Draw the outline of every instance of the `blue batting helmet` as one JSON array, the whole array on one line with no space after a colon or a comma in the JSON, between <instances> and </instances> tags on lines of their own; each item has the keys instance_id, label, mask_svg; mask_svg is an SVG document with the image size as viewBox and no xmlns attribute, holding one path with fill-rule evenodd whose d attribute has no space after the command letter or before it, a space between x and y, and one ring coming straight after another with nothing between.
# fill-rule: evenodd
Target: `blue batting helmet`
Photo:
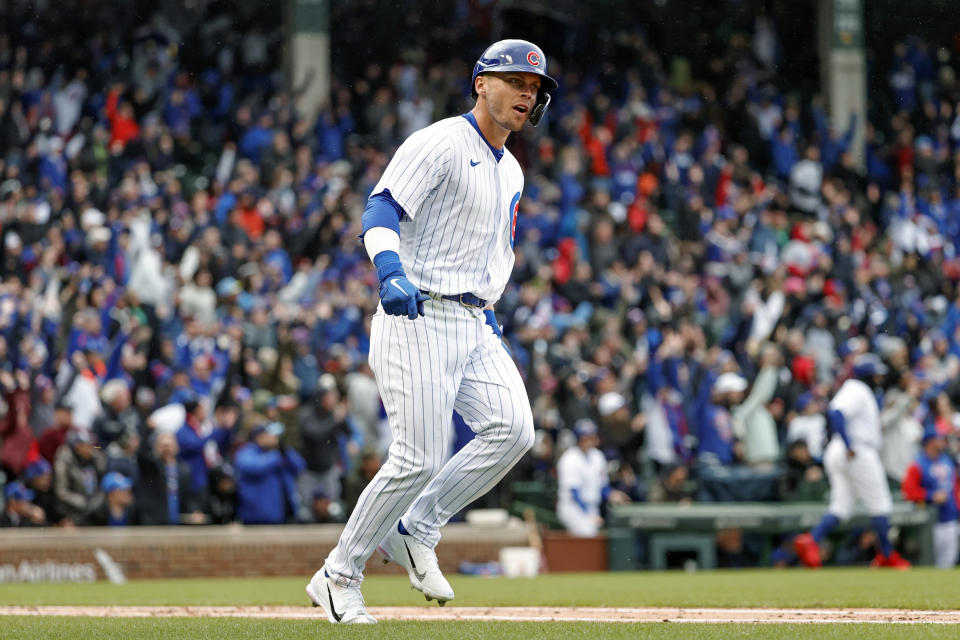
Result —
<instances>
[{"instance_id":1,"label":"blue batting helmet","mask_svg":"<svg viewBox=\"0 0 960 640\"><path fill-rule=\"evenodd\" d=\"M866 353L857 357L854 363L852 372L855 377L860 379L872 377L876 375L884 375L888 372L888 368L878 356L872 353Z\"/></svg>"},{"instance_id":2,"label":"blue batting helmet","mask_svg":"<svg viewBox=\"0 0 960 640\"><path fill-rule=\"evenodd\" d=\"M487 48L476 63L473 72L471 82L471 95L475 100L478 96L475 87L475 80L478 75L489 72L524 72L538 74L542 79L536 103L528 118L533 126L537 126L551 101L549 92L557 88L559 84L547 74L547 60L541 49L534 44L524 40L508 39L496 42Z\"/></svg>"}]
</instances>

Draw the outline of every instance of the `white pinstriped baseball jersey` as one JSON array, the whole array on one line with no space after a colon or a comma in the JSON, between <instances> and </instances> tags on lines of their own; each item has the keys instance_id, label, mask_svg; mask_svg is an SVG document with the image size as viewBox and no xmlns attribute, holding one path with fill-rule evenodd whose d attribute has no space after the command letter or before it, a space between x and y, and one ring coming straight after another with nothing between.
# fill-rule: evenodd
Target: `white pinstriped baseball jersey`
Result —
<instances>
[{"instance_id":1,"label":"white pinstriped baseball jersey","mask_svg":"<svg viewBox=\"0 0 960 640\"><path fill-rule=\"evenodd\" d=\"M493 149L470 120L462 115L442 120L414 133L400 146L372 193L376 194L388 190L407 215L400 222L400 258L408 278L418 288L442 295L472 293L491 302L498 300L507 283L514 264L513 245L517 212L523 185L522 170L513 155L504 148L499 162Z\"/></svg>"},{"instance_id":2,"label":"white pinstriped baseball jersey","mask_svg":"<svg viewBox=\"0 0 960 640\"><path fill-rule=\"evenodd\" d=\"M480 309L433 296L424 302L424 315L414 320L377 311L371 322L370 360L394 439L387 461L360 497L338 543L325 562L325 570L344 584L360 583L365 562L377 545L399 530L398 522L418 541L433 549L440 539L440 528L454 515L499 482L533 444L533 417L520 373ZM471 115L445 119L411 135L399 148L372 194L388 191L407 214L400 223L400 258L408 278L417 288L443 295L470 293L494 303L500 296L512 271L515 222L523 181L519 164L509 152L493 149L480 134ZM447 461L453 411L457 411L477 436Z\"/></svg>"},{"instance_id":3,"label":"white pinstriped baseball jersey","mask_svg":"<svg viewBox=\"0 0 960 640\"><path fill-rule=\"evenodd\" d=\"M824 451L824 466L831 487L829 512L842 520L851 516L856 499L861 500L870 515L887 515L893 507L885 472L879 454L882 443L882 435L878 402L871 388L861 380L847 379L834 396L829 406L831 410L838 410L844 415L846 432L856 457L848 458L846 445L836 433Z\"/></svg>"},{"instance_id":4,"label":"white pinstriped baseball jersey","mask_svg":"<svg viewBox=\"0 0 960 640\"><path fill-rule=\"evenodd\" d=\"M397 561L408 570L412 586L442 604L455 595L439 571L434 553L443 525L498 483L534 443L533 416L522 377L496 330L495 321L469 294L493 304L501 297L514 265L513 244L523 179L519 164L508 150L494 148L482 134L476 118L490 125L490 134L505 142L510 129L492 120L492 113L512 101L520 113L530 113L532 94L536 93L538 106L527 119L535 125L550 99L538 92L538 74L549 90L557 85L547 74L542 52L530 42L509 40L492 45L476 64L473 77L491 70L527 74L512 76L498 89L474 94L478 104L470 113L440 121L410 135L396 152L370 196L388 192L403 211L397 240L391 218L368 246L376 265L381 254L397 251L407 281L429 294L417 316L388 314L381 303L371 321L369 362L375 377L393 437L387 460L361 494L337 544L306 589L315 605L324 607L331 621L338 621L330 584L347 591L356 620L369 619L358 590L367 560L379 545L386 561ZM458 413L476 436L447 460L454 412ZM318 578L325 580L329 604L315 591ZM392 549L407 548L408 566ZM374 205L366 222L381 215ZM392 278L391 285L410 293ZM515 113L512 129L520 129Z\"/></svg>"},{"instance_id":5,"label":"white pinstriped baseball jersey","mask_svg":"<svg viewBox=\"0 0 960 640\"><path fill-rule=\"evenodd\" d=\"M861 446L866 446L878 451L882 445L882 435L879 408L876 397L870 387L861 380L853 379L847 379L837 392L830 403L830 409L837 410L844 414L846 433L855 449Z\"/></svg>"}]
</instances>

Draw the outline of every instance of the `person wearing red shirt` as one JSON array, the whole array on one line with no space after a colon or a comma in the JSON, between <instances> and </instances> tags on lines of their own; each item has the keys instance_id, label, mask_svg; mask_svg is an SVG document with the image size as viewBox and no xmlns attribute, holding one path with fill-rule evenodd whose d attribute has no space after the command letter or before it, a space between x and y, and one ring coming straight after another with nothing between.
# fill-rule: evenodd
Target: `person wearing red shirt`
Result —
<instances>
[{"instance_id":1,"label":"person wearing red shirt","mask_svg":"<svg viewBox=\"0 0 960 640\"><path fill-rule=\"evenodd\" d=\"M14 376L7 372L0 373L0 384L4 390L8 411L0 421L0 466L16 476L39 457L36 439L29 424L30 404L30 381L25 371L19 369Z\"/></svg>"},{"instance_id":2,"label":"person wearing red shirt","mask_svg":"<svg viewBox=\"0 0 960 640\"><path fill-rule=\"evenodd\" d=\"M951 568L956 565L960 543L958 539L958 513L960 513L960 486L955 462L945 452L947 439L930 424L922 437L922 450L908 469L900 489L905 499L924 505L931 504L938 506L938 521L933 531L935 563L939 568Z\"/></svg>"},{"instance_id":3,"label":"person wearing red shirt","mask_svg":"<svg viewBox=\"0 0 960 640\"><path fill-rule=\"evenodd\" d=\"M106 114L111 126L111 134L110 145L111 149L117 142L122 147L140 135L140 128L135 119L132 105L128 102L119 103L123 85L117 85L112 88L108 94L105 106Z\"/></svg>"},{"instance_id":4,"label":"person wearing red shirt","mask_svg":"<svg viewBox=\"0 0 960 640\"><path fill-rule=\"evenodd\" d=\"M38 443L39 454L51 464L55 461L57 451L64 443L68 433L72 428L72 409L67 405L61 402L56 405L54 413L54 423L46 428L40 436Z\"/></svg>"},{"instance_id":5,"label":"person wearing red shirt","mask_svg":"<svg viewBox=\"0 0 960 640\"><path fill-rule=\"evenodd\" d=\"M251 240L256 240L262 237L266 228L265 222L256 204L256 197L252 190L247 190L241 194L238 204L231 214L231 224L237 227L244 229Z\"/></svg>"}]
</instances>

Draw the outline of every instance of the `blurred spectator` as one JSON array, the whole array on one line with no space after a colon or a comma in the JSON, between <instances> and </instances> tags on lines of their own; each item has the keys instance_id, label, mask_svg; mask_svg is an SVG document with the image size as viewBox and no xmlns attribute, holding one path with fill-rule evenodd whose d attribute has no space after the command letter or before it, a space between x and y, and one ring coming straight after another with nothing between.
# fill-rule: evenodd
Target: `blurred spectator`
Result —
<instances>
[{"instance_id":1,"label":"blurred spectator","mask_svg":"<svg viewBox=\"0 0 960 640\"><path fill-rule=\"evenodd\" d=\"M69 364L65 361L61 372L58 376L58 387L65 403L72 408L74 425L82 429L91 429L96 418L101 414L102 408L99 398L99 389L105 370L99 349L105 348L105 341L101 338L87 340L80 349L73 352Z\"/></svg>"},{"instance_id":2,"label":"blurred spectator","mask_svg":"<svg viewBox=\"0 0 960 640\"><path fill-rule=\"evenodd\" d=\"M139 472L137 460L137 454L141 445L141 440L139 432L136 428L126 427L105 450L107 472L119 472L136 484L139 477Z\"/></svg>"},{"instance_id":3,"label":"blurred spectator","mask_svg":"<svg viewBox=\"0 0 960 640\"><path fill-rule=\"evenodd\" d=\"M213 415L212 432L221 458L228 459L232 457L233 451L239 438L238 430L241 411L238 405L232 400L227 400L217 404Z\"/></svg>"},{"instance_id":4,"label":"blurred spectator","mask_svg":"<svg viewBox=\"0 0 960 640\"><path fill-rule=\"evenodd\" d=\"M216 319L216 311L217 299L216 294L212 287L212 276L209 270L201 269L194 274L191 282L183 286L180 291L180 313L185 317L192 318L204 326L212 326Z\"/></svg>"},{"instance_id":5,"label":"blurred spectator","mask_svg":"<svg viewBox=\"0 0 960 640\"><path fill-rule=\"evenodd\" d=\"M789 442L786 451L786 470L783 478L780 494L784 501L822 501L824 492L824 472L819 460L812 455L809 449L807 439L798 439Z\"/></svg>"},{"instance_id":6,"label":"blurred spectator","mask_svg":"<svg viewBox=\"0 0 960 640\"><path fill-rule=\"evenodd\" d=\"M748 385L747 381L741 376L732 372L726 372L717 378L711 387L711 401L705 405L700 418L700 429L698 449L698 461L705 464L731 465L742 458L742 445L736 440L732 422L731 409L741 403L744 392Z\"/></svg>"},{"instance_id":7,"label":"blurred spectator","mask_svg":"<svg viewBox=\"0 0 960 640\"><path fill-rule=\"evenodd\" d=\"M93 423L93 430L101 446L107 447L126 430L131 429L137 432L141 431L140 419L136 409L132 406L130 390L126 382L121 379L114 379L104 384L100 392L100 396L103 403L102 412Z\"/></svg>"},{"instance_id":8,"label":"blurred spectator","mask_svg":"<svg viewBox=\"0 0 960 640\"><path fill-rule=\"evenodd\" d=\"M47 523L43 509L33 503L34 493L20 482L11 482L4 486L5 507L0 517L0 527L18 527L41 526Z\"/></svg>"},{"instance_id":9,"label":"blurred spectator","mask_svg":"<svg viewBox=\"0 0 960 640\"><path fill-rule=\"evenodd\" d=\"M617 450L622 460L629 462L636 460L636 455L643 443L644 437L643 431L646 423L642 414L632 414L631 409L625 397L617 391L609 391L599 396L597 403L597 409L600 419L600 431L604 443Z\"/></svg>"},{"instance_id":10,"label":"blurred spectator","mask_svg":"<svg viewBox=\"0 0 960 640\"><path fill-rule=\"evenodd\" d=\"M54 412L54 421L43 430L38 442L38 449L42 457L50 463L54 462L58 451L64 443L73 428L72 417L72 409L67 405L61 402L56 405Z\"/></svg>"},{"instance_id":11,"label":"blurred spectator","mask_svg":"<svg viewBox=\"0 0 960 640\"><path fill-rule=\"evenodd\" d=\"M883 445L881 449L881 458L887 476L898 482L902 482L909 466L914 462L919 449L924 427L915 415L918 405L918 400L924 393L925 384L910 372L904 372L901 376L901 384L893 387L884 395L884 402L881 414L881 421L883 429Z\"/></svg>"},{"instance_id":12,"label":"blurred spectator","mask_svg":"<svg viewBox=\"0 0 960 640\"><path fill-rule=\"evenodd\" d=\"M582 537L594 537L605 523L599 509L605 502L615 504L629 502L629 497L621 491L612 489L609 485L609 476L606 459L597 447L600 443L596 424L584 418L575 424L573 430L577 438L577 443L566 450L557 462L558 493L557 514L564 526L571 535Z\"/></svg>"},{"instance_id":13,"label":"blurred spectator","mask_svg":"<svg viewBox=\"0 0 960 640\"><path fill-rule=\"evenodd\" d=\"M54 418L56 391L51 380L47 376L40 374L35 378L32 386L30 403L31 409L29 422L35 437L39 439L45 429L54 423Z\"/></svg>"},{"instance_id":14,"label":"blurred spectator","mask_svg":"<svg viewBox=\"0 0 960 640\"><path fill-rule=\"evenodd\" d=\"M816 214L820 204L820 190L823 178L823 167L820 162L820 149L811 143L806 149L803 159L793 165L790 171L790 196L792 205L801 212L811 215Z\"/></svg>"},{"instance_id":15,"label":"blurred spectator","mask_svg":"<svg viewBox=\"0 0 960 640\"><path fill-rule=\"evenodd\" d=\"M335 380L332 375L326 374L320 378L317 389L310 402L305 404L299 409L298 416L303 444L303 457L306 462L306 470L298 479L300 494L306 496L311 495L316 487L321 487L333 500L340 497L340 485L339 478L343 469L340 458L340 438L350 438L351 430L347 420L347 409L341 401Z\"/></svg>"},{"instance_id":16,"label":"blurred spectator","mask_svg":"<svg viewBox=\"0 0 960 640\"><path fill-rule=\"evenodd\" d=\"M377 474L381 465L381 458L376 449L370 446L365 446L360 453L358 463L354 465L349 474L345 477L343 482L342 503L345 517L349 517L355 507L361 493Z\"/></svg>"},{"instance_id":17,"label":"blurred spectator","mask_svg":"<svg viewBox=\"0 0 960 640\"><path fill-rule=\"evenodd\" d=\"M236 484L233 467L228 464L221 464L211 470L210 475L210 492L206 511L209 516L209 524L228 524L235 521L236 514L237 499Z\"/></svg>"},{"instance_id":18,"label":"blurred spectator","mask_svg":"<svg viewBox=\"0 0 960 640\"><path fill-rule=\"evenodd\" d=\"M623 493L633 502L646 501L648 488L647 483L641 480L637 475L632 466L625 464L618 464L615 469L611 472L611 487Z\"/></svg>"},{"instance_id":19,"label":"blurred spectator","mask_svg":"<svg viewBox=\"0 0 960 640\"><path fill-rule=\"evenodd\" d=\"M284 524L298 512L298 503L296 487L297 477L306 467L303 458L292 449L279 450L280 438L283 433L283 425L277 421L254 428L251 434L251 440L237 451L235 462L237 491L237 517L244 524Z\"/></svg>"},{"instance_id":20,"label":"blurred spectator","mask_svg":"<svg viewBox=\"0 0 960 640\"><path fill-rule=\"evenodd\" d=\"M763 349L759 364L761 368L753 383L750 393L745 400L733 409L732 416L735 437L744 444L744 462L756 468L771 468L779 458L779 443L776 423L767 406L773 398L778 385L781 357L777 347L767 344Z\"/></svg>"},{"instance_id":21,"label":"blurred spectator","mask_svg":"<svg viewBox=\"0 0 960 640\"><path fill-rule=\"evenodd\" d=\"M786 445L789 449L796 441L805 443L806 454L816 460L821 460L826 442L826 419L823 412L824 408L823 401L810 390L799 395L793 405L797 413L789 422L786 437Z\"/></svg>"},{"instance_id":22,"label":"blurred spectator","mask_svg":"<svg viewBox=\"0 0 960 640\"><path fill-rule=\"evenodd\" d=\"M329 523L340 523L345 521L343 509L340 503L331 499L330 496L323 491L322 487L317 487L314 491L311 498L310 520L308 521L320 524Z\"/></svg>"},{"instance_id":23,"label":"blurred spectator","mask_svg":"<svg viewBox=\"0 0 960 640\"><path fill-rule=\"evenodd\" d=\"M206 404L195 399L190 399L183 403L185 414L183 425L175 432L179 451L178 456L180 460L186 463L190 471L191 485L191 490L199 504L205 504L209 481L208 467L212 466L210 460L212 453L216 448L212 427L206 420Z\"/></svg>"},{"instance_id":24,"label":"blurred spectator","mask_svg":"<svg viewBox=\"0 0 960 640\"><path fill-rule=\"evenodd\" d=\"M346 398L350 419L362 436L363 442L369 445L376 446L381 454L385 453L385 446L381 443L383 439L382 426L385 421L383 417L378 388L368 363L360 362L357 366L357 370L348 374L345 379Z\"/></svg>"},{"instance_id":25,"label":"blurred spectator","mask_svg":"<svg viewBox=\"0 0 960 640\"><path fill-rule=\"evenodd\" d=\"M956 566L960 544L960 531L958 531L958 512L960 512L960 480L958 480L957 465L946 452L947 445L946 438L934 429L927 428L923 435L921 452L907 470L901 489L905 499L921 504L929 504L937 506L938 518L933 531L933 541L935 565L940 568L951 568Z\"/></svg>"},{"instance_id":26,"label":"blurred spectator","mask_svg":"<svg viewBox=\"0 0 960 640\"><path fill-rule=\"evenodd\" d=\"M693 492L690 485L689 472L685 466L678 464L672 464L663 468L657 480L650 489L648 501L652 503L667 503L690 504L693 499Z\"/></svg>"},{"instance_id":27,"label":"blurred spectator","mask_svg":"<svg viewBox=\"0 0 960 640\"><path fill-rule=\"evenodd\" d=\"M94 446L92 435L87 431L78 429L70 432L67 437L65 445L58 448L54 464L54 492L60 504L64 516L79 524L86 516L99 490L100 480L105 472L106 462L104 454Z\"/></svg>"},{"instance_id":28,"label":"blurred spectator","mask_svg":"<svg viewBox=\"0 0 960 640\"><path fill-rule=\"evenodd\" d=\"M151 443L149 438L142 443L137 453L139 479L135 487L135 493L139 525L157 525L180 524L183 515L197 512L188 465L178 459L178 446L176 437L170 432L156 432Z\"/></svg>"},{"instance_id":29,"label":"blurred spectator","mask_svg":"<svg viewBox=\"0 0 960 640\"><path fill-rule=\"evenodd\" d=\"M6 413L0 420L0 466L16 477L27 465L38 457L38 444L29 423L30 407L30 381L27 373L22 370L17 370L14 376L5 371L0 371L0 383L5 391Z\"/></svg>"},{"instance_id":30,"label":"blurred spectator","mask_svg":"<svg viewBox=\"0 0 960 640\"><path fill-rule=\"evenodd\" d=\"M101 482L101 491L92 502L85 523L94 526L128 526L133 524L134 510L134 502L132 490L133 483L129 478L118 472L109 472L104 475Z\"/></svg>"},{"instance_id":31,"label":"blurred spectator","mask_svg":"<svg viewBox=\"0 0 960 640\"><path fill-rule=\"evenodd\" d=\"M120 102L121 95L125 88L122 83L118 83L108 93L106 103L106 116L111 126L110 147L121 152L125 145L139 135L140 128L134 117L134 111L132 106L128 101Z\"/></svg>"},{"instance_id":32,"label":"blurred spectator","mask_svg":"<svg viewBox=\"0 0 960 640\"><path fill-rule=\"evenodd\" d=\"M171 402L160 407L150 413L145 422L148 429L152 429L158 432L166 432L177 435L180 429L185 425L187 413L185 406L178 402Z\"/></svg>"},{"instance_id":33,"label":"blurred spectator","mask_svg":"<svg viewBox=\"0 0 960 640\"><path fill-rule=\"evenodd\" d=\"M34 494L33 502L45 512L47 524L53 525L68 526L74 523L63 517L57 500L53 490L53 471L51 466L45 459L41 458L30 464L25 470L22 476L22 480L25 484Z\"/></svg>"},{"instance_id":34,"label":"blurred spectator","mask_svg":"<svg viewBox=\"0 0 960 640\"><path fill-rule=\"evenodd\" d=\"M531 480L542 481L555 479L555 445L554 440L555 432L546 428L535 429L534 444L530 455L521 460L521 467L515 472L521 477ZM377 459L377 467L379 467L379 459ZM544 427L549 426L544 423Z\"/></svg>"},{"instance_id":35,"label":"blurred spectator","mask_svg":"<svg viewBox=\"0 0 960 640\"><path fill-rule=\"evenodd\" d=\"M677 415L667 411L668 407L672 408L673 403L667 400L672 396L680 395L674 390L663 388L658 394L659 400L649 395L644 395L641 401L641 413L646 417L645 438L645 455L660 468L676 464L679 460L685 446L680 433L674 431L673 425L678 424L676 420L671 421L671 415Z\"/></svg>"}]
</instances>

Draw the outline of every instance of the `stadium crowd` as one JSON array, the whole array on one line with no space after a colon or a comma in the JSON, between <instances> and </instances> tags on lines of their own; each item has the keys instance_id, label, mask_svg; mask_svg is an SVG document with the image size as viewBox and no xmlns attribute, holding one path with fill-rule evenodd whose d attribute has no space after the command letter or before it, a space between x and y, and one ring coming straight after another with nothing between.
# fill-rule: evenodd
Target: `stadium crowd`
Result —
<instances>
[{"instance_id":1,"label":"stadium crowd","mask_svg":"<svg viewBox=\"0 0 960 640\"><path fill-rule=\"evenodd\" d=\"M360 212L391 152L412 131L469 108L470 50L453 57L411 47L396 60L335 60L331 101L316 114L302 113L277 72L279 27L255 14L240 17L217 2L191 27L76 1L39 16L17 1L3 5L0 50L0 382L3 388L0 459L6 478L2 525L328 522L341 520L379 466L390 440L367 358L369 320L377 301L375 277L358 238ZM784 55L770 18L731 13L732 28L705 35L701 59L671 57L650 47L644 30L628 26L593 45L600 67L545 48L560 83L544 124L510 142L527 175L516 233L516 267L496 312L531 396L538 436L534 450L488 500L504 505L511 480L557 481L557 459L576 442L573 425L598 440L620 500L772 500L823 496L824 404L863 353L877 353L890 367L877 393L883 409L885 471L899 483L917 455L925 428L947 437L955 454L960 382L960 91L956 77L960 51L911 38L896 44L886 93L876 97L866 129L865 170L858 170L851 146L857 121L828 119L822 98L782 87L777 69ZM486 43L481 9L460 6L448 25L450 41ZM373 14L347 10L333 16L345 42L375 28ZM460 444L471 434L455 419Z\"/></svg>"}]
</instances>

